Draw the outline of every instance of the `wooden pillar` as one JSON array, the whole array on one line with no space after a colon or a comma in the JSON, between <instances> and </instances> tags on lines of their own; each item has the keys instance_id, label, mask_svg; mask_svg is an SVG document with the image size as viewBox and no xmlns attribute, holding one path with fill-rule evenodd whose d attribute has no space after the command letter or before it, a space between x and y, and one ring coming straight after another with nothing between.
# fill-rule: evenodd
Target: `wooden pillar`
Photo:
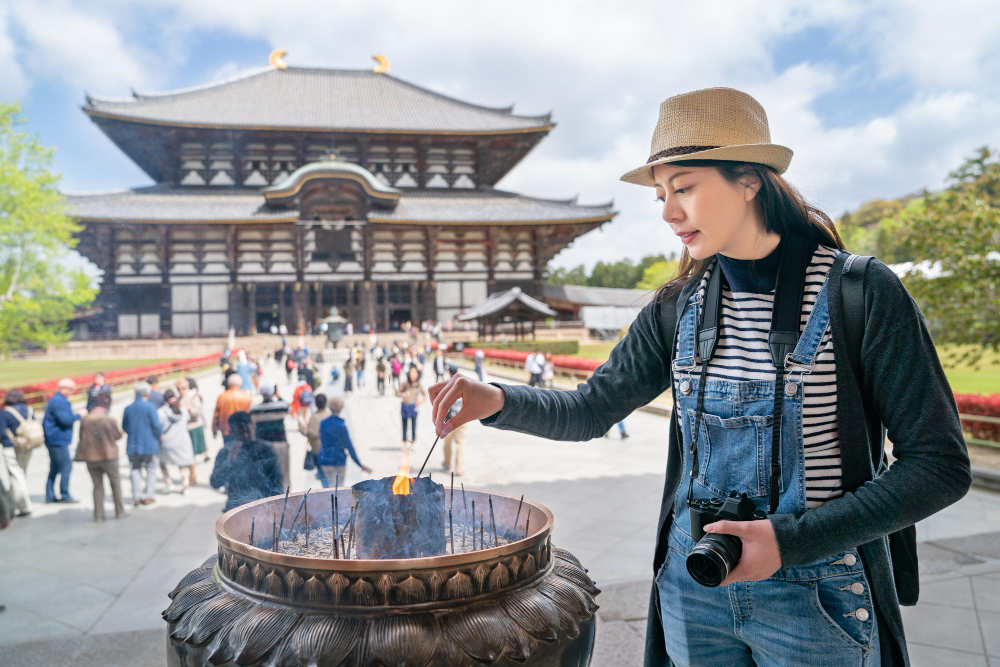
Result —
<instances>
[{"instance_id":1,"label":"wooden pillar","mask_svg":"<svg viewBox=\"0 0 1000 667\"><path fill-rule=\"evenodd\" d=\"M158 250L161 266L160 332L167 337L171 334L171 319L172 311L170 277L170 262L171 248L170 229L166 224L157 227Z\"/></svg>"},{"instance_id":2,"label":"wooden pillar","mask_svg":"<svg viewBox=\"0 0 1000 667\"><path fill-rule=\"evenodd\" d=\"M488 226L486 230L487 285L487 294L493 294L496 290L495 270L496 258L496 240L497 234L496 229L492 226Z\"/></svg>"}]
</instances>

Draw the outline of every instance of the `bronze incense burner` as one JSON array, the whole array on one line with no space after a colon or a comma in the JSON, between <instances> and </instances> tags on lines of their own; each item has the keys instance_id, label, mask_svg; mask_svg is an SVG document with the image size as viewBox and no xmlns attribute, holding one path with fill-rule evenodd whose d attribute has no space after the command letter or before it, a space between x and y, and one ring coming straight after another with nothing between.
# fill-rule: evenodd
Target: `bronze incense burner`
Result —
<instances>
[{"instance_id":1,"label":"bronze incense burner","mask_svg":"<svg viewBox=\"0 0 1000 667\"><path fill-rule=\"evenodd\" d=\"M287 506L300 508L305 519L290 526L300 545L303 531L311 531L313 554L321 531L332 534L334 496L339 507L339 536L346 539L339 558L306 556L274 551L272 524L286 503L281 495L234 508L216 521L218 553L184 577L170 594L172 602L162 615L168 623L167 664L177 667L197 665L434 666L509 665L520 664L586 667L593 651L597 589L573 554L551 546L553 514L540 503L467 490L464 500L475 503L486 521L472 522L478 549L465 551L450 543L445 554L410 558L357 559L350 545L356 531L343 531L354 520L357 535L364 533L364 498L353 519L346 519L355 508L353 489L325 490L289 496ZM456 494L451 503L456 516L448 537L469 544L461 497ZM253 529L255 547L247 543Z\"/></svg>"}]
</instances>

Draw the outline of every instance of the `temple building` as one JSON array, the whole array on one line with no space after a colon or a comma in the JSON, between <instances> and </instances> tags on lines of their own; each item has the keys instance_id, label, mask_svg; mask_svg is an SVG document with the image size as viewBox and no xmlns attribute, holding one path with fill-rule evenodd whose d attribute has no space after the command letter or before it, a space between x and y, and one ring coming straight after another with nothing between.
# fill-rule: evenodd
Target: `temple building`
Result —
<instances>
[{"instance_id":1,"label":"temple building","mask_svg":"<svg viewBox=\"0 0 1000 667\"><path fill-rule=\"evenodd\" d=\"M137 93L123 100L87 98L82 110L156 184L119 191L67 195L70 212L82 225L78 249L103 271L101 290L87 323L95 336L121 337L221 335L232 328L242 336L284 323L293 333L319 321L335 306L357 329L367 322L385 331L404 321L448 320L494 293L516 287L541 299L546 263L574 239L615 217L611 203L587 206L574 201L532 198L493 187L555 126L549 115L528 116L460 101L393 77L383 56L374 71L286 66L277 52L268 66L221 82L163 93Z\"/></svg>"}]
</instances>

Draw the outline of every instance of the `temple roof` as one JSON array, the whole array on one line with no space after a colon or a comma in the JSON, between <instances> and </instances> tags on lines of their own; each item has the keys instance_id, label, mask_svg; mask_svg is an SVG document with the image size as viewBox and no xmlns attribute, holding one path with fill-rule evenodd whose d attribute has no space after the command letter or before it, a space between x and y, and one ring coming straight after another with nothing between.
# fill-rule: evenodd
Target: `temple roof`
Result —
<instances>
[{"instance_id":1,"label":"temple roof","mask_svg":"<svg viewBox=\"0 0 1000 667\"><path fill-rule=\"evenodd\" d=\"M497 318L505 314L541 317L555 317L557 313L544 303L524 293L520 288L516 286L508 290L492 294L483 301L459 314L456 319L463 321Z\"/></svg>"},{"instance_id":2,"label":"temple roof","mask_svg":"<svg viewBox=\"0 0 1000 667\"><path fill-rule=\"evenodd\" d=\"M293 222L299 219L296 209L272 209L259 189L239 188L198 188L155 185L146 187L94 193L66 194L68 213L82 221L136 223L154 223ZM604 222L616 216L611 203L595 205L577 205L574 200L551 200L534 198L490 188L476 190L403 191L394 210L373 209L368 217L371 222L425 224L542 224Z\"/></svg>"},{"instance_id":3,"label":"temple roof","mask_svg":"<svg viewBox=\"0 0 1000 667\"><path fill-rule=\"evenodd\" d=\"M129 99L101 99L88 96L84 111L90 115L136 122L177 126L257 129L462 134L487 134L548 131L552 126L549 114L534 116L514 115L512 107L494 108L470 104L407 82L388 74L365 70L301 67L280 68L269 66L222 81L196 87L158 93L136 93Z\"/></svg>"}]
</instances>

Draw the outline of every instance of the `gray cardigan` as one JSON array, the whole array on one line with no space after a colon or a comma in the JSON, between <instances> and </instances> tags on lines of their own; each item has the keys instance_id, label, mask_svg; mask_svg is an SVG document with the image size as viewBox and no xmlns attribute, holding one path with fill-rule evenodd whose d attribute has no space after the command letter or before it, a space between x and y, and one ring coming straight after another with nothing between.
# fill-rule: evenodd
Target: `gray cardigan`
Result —
<instances>
[{"instance_id":1,"label":"gray cardigan","mask_svg":"<svg viewBox=\"0 0 1000 667\"><path fill-rule=\"evenodd\" d=\"M864 390L894 445L892 467L872 481L872 463L867 441L882 443L883 431L877 423L866 426L861 398L845 346L841 299L830 299L831 323L836 362L838 427L842 451L844 496L798 515L779 514L771 516L784 567L806 564L853 547L859 547L875 601L879 624L883 665L909 665L899 606L893 581L887 535L924 519L964 497L971 483L970 466L957 407L920 311L896 275L882 263L872 259L866 272L864 293L868 324L861 344ZM627 334L587 382L570 391L550 391L522 386L499 385L506 395L503 410L482 420L482 424L558 440L581 441L603 436L616 423L669 388L671 352L665 349L659 321L660 302L655 300L642 309ZM675 418L670 419L667 470L652 571L655 575L665 556L674 494L680 480L681 460ZM646 666L667 664L656 586L652 588L646 640ZM839 295L845 255L837 258L829 274L831 295ZM677 300L679 312L700 281L696 278L685 285Z\"/></svg>"}]
</instances>

